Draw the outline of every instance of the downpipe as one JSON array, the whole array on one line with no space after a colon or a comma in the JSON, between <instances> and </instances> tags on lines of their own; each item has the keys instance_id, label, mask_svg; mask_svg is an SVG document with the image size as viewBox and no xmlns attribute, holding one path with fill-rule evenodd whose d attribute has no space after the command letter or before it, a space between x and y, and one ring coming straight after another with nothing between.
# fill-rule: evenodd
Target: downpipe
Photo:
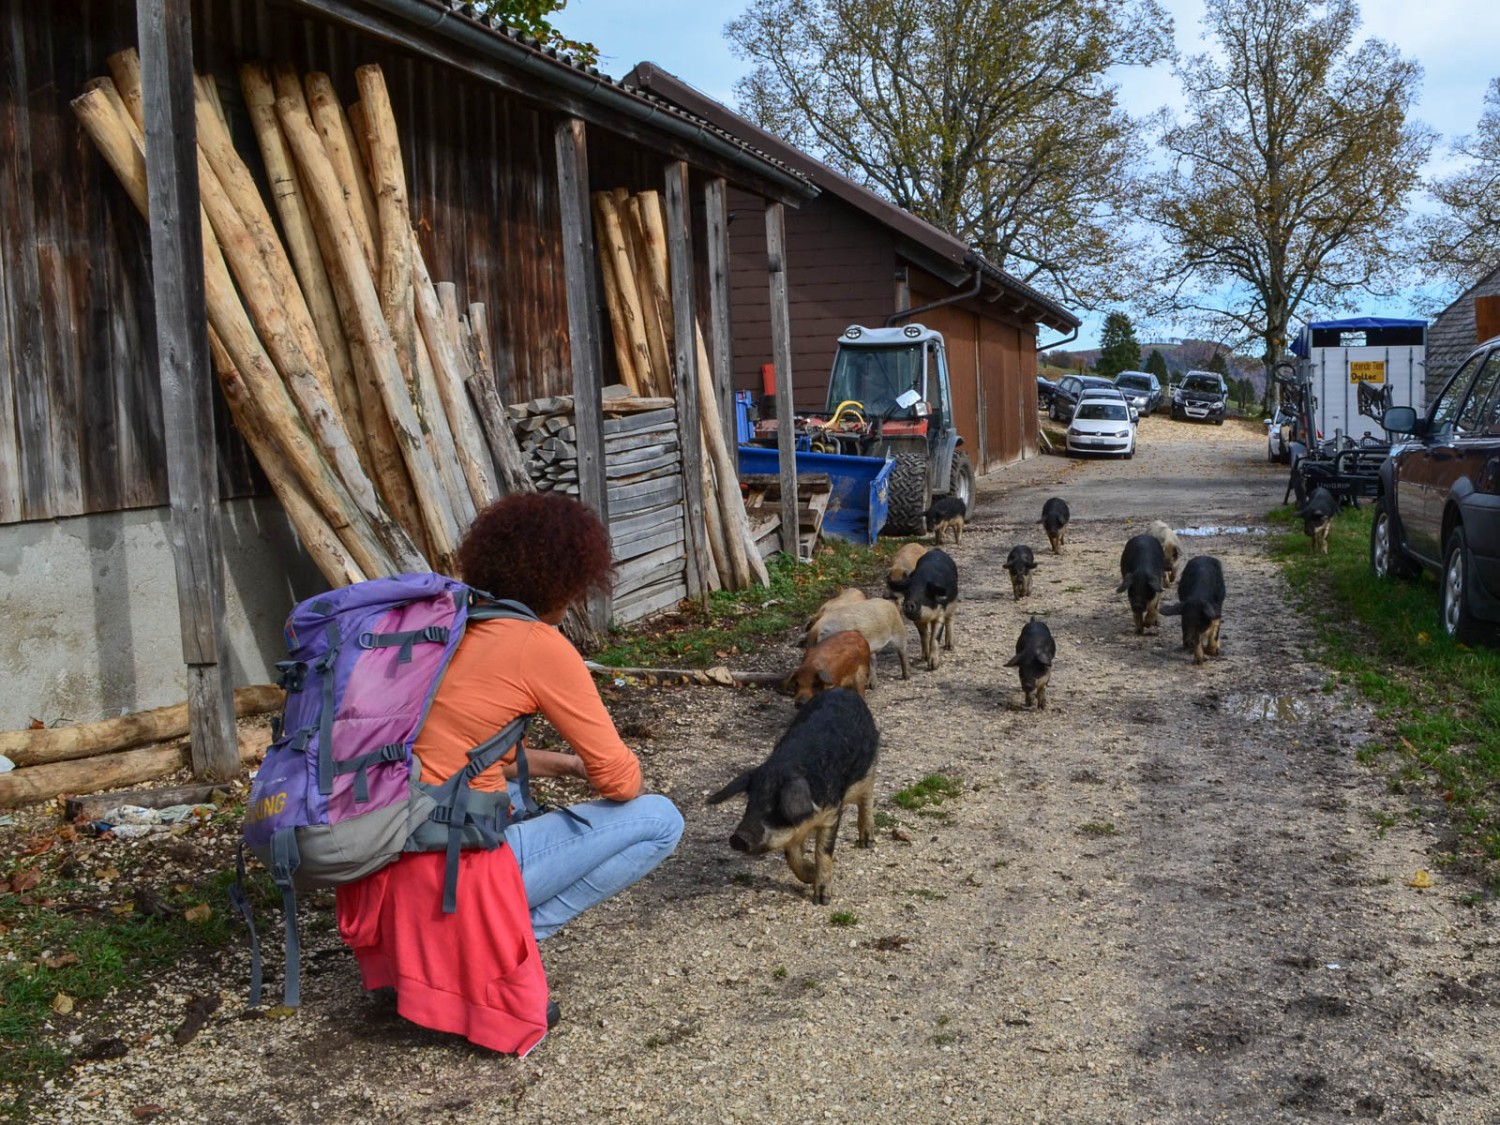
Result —
<instances>
[{"instance_id":1,"label":"downpipe","mask_svg":"<svg viewBox=\"0 0 1500 1125\"><path fill-rule=\"evenodd\" d=\"M888 327L895 325L899 321L907 320L921 314L979 296L982 285L983 276L981 271L976 269L973 274L969 288L962 292L919 307L896 311L886 317L883 326Z\"/></svg>"}]
</instances>

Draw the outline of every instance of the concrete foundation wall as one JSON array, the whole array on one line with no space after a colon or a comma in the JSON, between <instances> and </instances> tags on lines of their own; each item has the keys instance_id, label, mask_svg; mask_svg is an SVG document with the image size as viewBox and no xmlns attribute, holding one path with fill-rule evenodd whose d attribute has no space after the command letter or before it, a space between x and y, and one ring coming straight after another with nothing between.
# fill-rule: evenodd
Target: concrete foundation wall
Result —
<instances>
[{"instance_id":1,"label":"concrete foundation wall","mask_svg":"<svg viewBox=\"0 0 1500 1125\"><path fill-rule=\"evenodd\" d=\"M170 509L158 508L0 526L0 729L22 729L32 720L82 722L184 701L186 693L175 577L169 537ZM234 687L275 681L274 663L285 656L281 627L292 603L328 587L301 549L274 498L229 501L222 506L229 675Z\"/></svg>"}]
</instances>

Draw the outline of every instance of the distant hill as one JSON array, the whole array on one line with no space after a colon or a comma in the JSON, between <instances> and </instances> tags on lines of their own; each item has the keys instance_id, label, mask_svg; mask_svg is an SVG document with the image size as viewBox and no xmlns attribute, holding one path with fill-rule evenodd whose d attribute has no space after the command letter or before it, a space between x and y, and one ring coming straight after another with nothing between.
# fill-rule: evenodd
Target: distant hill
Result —
<instances>
[{"instance_id":1,"label":"distant hill","mask_svg":"<svg viewBox=\"0 0 1500 1125\"><path fill-rule=\"evenodd\" d=\"M1167 362L1168 369L1174 377L1188 370L1207 369L1214 355L1223 349L1212 341L1190 340L1171 342L1146 342L1141 344L1142 366L1153 350L1160 351ZM1055 350L1039 353L1038 364L1064 370L1092 370L1101 353L1099 349ZM1249 378L1259 393L1264 391L1265 376L1262 364L1256 359L1231 354L1226 357L1227 365L1232 376L1237 379Z\"/></svg>"}]
</instances>

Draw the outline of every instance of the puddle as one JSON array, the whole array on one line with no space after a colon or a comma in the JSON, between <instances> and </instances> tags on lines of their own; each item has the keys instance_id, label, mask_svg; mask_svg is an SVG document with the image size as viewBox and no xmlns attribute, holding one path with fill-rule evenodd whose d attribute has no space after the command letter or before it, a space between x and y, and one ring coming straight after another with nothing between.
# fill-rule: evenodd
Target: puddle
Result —
<instances>
[{"instance_id":1,"label":"puddle","mask_svg":"<svg viewBox=\"0 0 1500 1125\"><path fill-rule=\"evenodd\" d=\"M1224 535L1265 535L1267 531L1266 527L1256 526L1227 526L1211 525L1205 526L1176 529L1175 534L1181 537L1202 537Z\"/></svg>"},{"instance_id":2,"label":"puddle","mask_svg":"<svg viewBox=\"0 0 1500 1125\"><path fill-rule=\"evenodd\" d=\"M1256 693L1231 695L1225 698L1221 709L1226 713L1235 717L1253 721L1300 721L1312 718L1315 712L1311 702L1305 698Z\"/></svg>"}]
</instances>

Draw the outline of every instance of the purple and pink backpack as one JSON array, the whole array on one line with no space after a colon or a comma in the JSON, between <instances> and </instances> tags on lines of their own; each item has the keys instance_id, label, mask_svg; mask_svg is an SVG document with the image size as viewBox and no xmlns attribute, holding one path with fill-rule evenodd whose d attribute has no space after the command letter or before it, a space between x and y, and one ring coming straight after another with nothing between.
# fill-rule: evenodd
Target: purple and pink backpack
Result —
<instances>
[{"instance_id":1,"label":"purple and pink backpack","mask_svg":"<svg viewBox=\"0 0 1500 1125\"><path fill-rule=\"evenodd\" d=\"M285 1007L298 1007L300 946L295 915L295 891L331 887L361 879L411 851L447 851L443 911L454 912L459 850L498 847L508 825L538 812L530 797L522 738L531 716L519 717L469 753L469 764L441 785L424 785L413 747L443 676L469 622L504 617L536 621L536 615L520 603L495 600L451 578L425 573L370 580L322 594L296 605L284 626L290 659L278 664L287 698L270 749L253 782L244 820L244 845L266 865L283 896L286 942ZM469 783L515 746L522 808L513 808L505 786L493 793L472 791ZM244 866L241 854L239 882L230 890L234 905L249 925L252 945L251 1004L260 1003L261 971L258 939L242 887Z\"/></svg>"}]
</instances>

